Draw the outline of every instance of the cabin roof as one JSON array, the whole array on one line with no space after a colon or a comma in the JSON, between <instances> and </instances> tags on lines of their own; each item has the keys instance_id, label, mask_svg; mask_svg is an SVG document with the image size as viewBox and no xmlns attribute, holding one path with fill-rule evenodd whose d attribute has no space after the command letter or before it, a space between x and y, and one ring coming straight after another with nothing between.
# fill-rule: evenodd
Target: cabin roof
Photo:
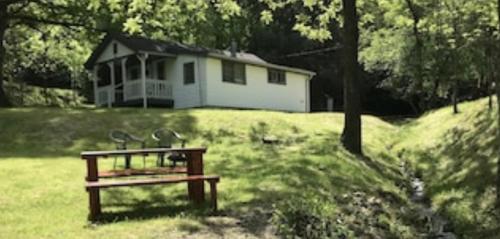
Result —
<instances>
[{"instance_id":1,"label":"cabin roof","mask_svg":"<svg viewBox=\"0 0 500 239\"><path fill-rule=\"evenodd\" d=\"M172 41L156 40L138 36L133 36L117 33L108 33L105 37L93 52L85 64L85 68L90 69L95 65L100 56L109 44L114 40L119 42L131 50L138 53L140 52L164 54L186 54L210 56L221 59L235 61L247 64L269 67L313 76L317 73L303 69L273 64L268 62L267 62L254 54L245 52L237 52L235 57L231 56L231 52L227 50L220 50L183 44L181 43Z\"/></svg>"}]
</instances>

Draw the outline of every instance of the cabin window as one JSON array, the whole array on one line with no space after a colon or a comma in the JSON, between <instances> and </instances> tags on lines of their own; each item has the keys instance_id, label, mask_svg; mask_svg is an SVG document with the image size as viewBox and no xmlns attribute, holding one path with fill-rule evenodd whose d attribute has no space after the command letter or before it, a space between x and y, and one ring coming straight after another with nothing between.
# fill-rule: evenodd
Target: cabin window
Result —
<instances>
[{"instance_id":1,"label":"cabin window","mask_svg":"<svg viewBox=\"0 0 500 239\"><path fill-rule=\"evenodd\" d=\"M222 61L223 82L227 82L241 84L246 84L246 80L245 65L241 63L238 63L230 61Z\"/></svg>"},{"instance_id":2,"label":"cabin window","mask_svg":"<svg viewBox=\"0 0 500 239\"><path fill-rule=\"evenodd\" d=\"M183 74L184 80L184 84L191 84L195 83L195 79L194 64L195 63L191 62L189 63L185 63L183 66L183 70L184 76Z\"/></svg>"},{"instance_id":3,"label":"cabin window","mask_svg":"<svg viewBox=\"0 0 500 239\"><path fill-rule=\"evenodd\" d=\"M166 79L165 76L165 66L164 61L160 61L156 63L156 69L157 79L161 80L165 80Z\"/></svg>"},{"instance_id":4,"label":"cabin window","mask_svg":"<svg viewBox=\"0 0 500 239\"><path fill-rule=\"evenodd\" d=\"M118 47L117 43L114 43L113 46L113 53L116 54L118 53Z\"/></svg>"},{"instance_id":5,"label":"cabin window","mask_svg":"<svg viewBox=\"0 0 500 239\"><path fill-rule=\"evenodd\" d=\"M285 71L273 69L268 69L268 83L275 84L286 85L286 75Z\"/></svg>"}]
</instances>

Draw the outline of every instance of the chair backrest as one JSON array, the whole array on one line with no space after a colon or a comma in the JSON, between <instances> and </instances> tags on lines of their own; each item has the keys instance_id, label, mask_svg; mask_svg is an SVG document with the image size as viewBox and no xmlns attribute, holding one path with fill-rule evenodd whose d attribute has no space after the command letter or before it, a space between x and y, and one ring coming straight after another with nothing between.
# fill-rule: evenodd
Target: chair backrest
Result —
<instances>
[{"instance_id":1,"label":"chair backrest","mask_svg":"<svg viewBox=\"0 0 500 239\"><path fill-rule=\"evenodd\" d=\"M141 147L145 149L145 142L144 140L130 134L126 132L119 130L112 130L109 134L110 139L117 145L117 149L126 149L127 147L127 143L135 141L141 143Z\"/></svg>"},{"instance_id":2,"label":"chair backrest","mask_svg":"<svg viewBox=\"0 0 500 239\"><path fill-rule=\"evenodd\" d=\"M170 129L156 129L152 134L152 138L158 143L158 147L165 148L171 148L174 143L178 141L181 141L182 145L183 148L184 146L184 141L180 135L176 132Z\"/></svg>"},{"instance_id":3,"label":"chair backrest","mask_svg":"<svg viewBox=\"0 0 500 239\"><path fill-rule=\"evenodd\" d=\"M128 140L129 136L126 132L118 130L112 130L109 134L110 139L114 142L117 143L126 143Z\"/></svg>"}]
</instances>

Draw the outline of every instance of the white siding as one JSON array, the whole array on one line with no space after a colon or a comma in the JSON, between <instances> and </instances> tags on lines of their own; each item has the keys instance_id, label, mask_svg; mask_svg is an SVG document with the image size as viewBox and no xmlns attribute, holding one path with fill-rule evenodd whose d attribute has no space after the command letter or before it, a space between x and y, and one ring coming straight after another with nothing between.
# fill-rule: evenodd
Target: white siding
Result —
<instances>
[{"instance_id":1,"label":"white siding","mask_svg":"<svg viewBox=\"0 0 500 239\"><path fill-rule=\"evenodd\" d=\"M221 60L213 58L206 58L207 85L206 92L206 101L205 105L211 106L264 109L300 112L308 112L309 108L308 104L309 100L309 95L307 92L308 76L290 72L286 72L287 85L272 84L268 83L267 68L258 66L246 65L246 85L222 82L222 66Z\"/></svg>"},{"instance_id":2,"label":"white siding","mask_svg":"<svg viewBox=\"0 0 500 239\"><path fill-rule=\"evenodd\" d=\"M118 58L129 55L134 54L134 52L127 47L120 43L115 40L114 40L110 42L110 43L102 53L100 56L97 61L99 63L111 60L115 58ZM113 49L113 44L117 43L117 54L114 54Z\"/></svg>"},{"instance_id":3,"label":"white siding","mask_svg":"<svg viewBox=\"0 0 500 239\"><path fill-rule=\"evenodd\" d=\"M174 107L177 108L184 108L199 107L204 105L204 89L203 91L204 84L200 83L205 81L205 74L203 74L205 67L205 63L206 61L204 57L200 57L188 55L180 55L173 61L167 61L167 70L168 74L167 79L172 79ZM183 68L185 63L189 63L194 62L195 80L194 84L184 84L184 72Z\"/></svg>"}]
</instances>

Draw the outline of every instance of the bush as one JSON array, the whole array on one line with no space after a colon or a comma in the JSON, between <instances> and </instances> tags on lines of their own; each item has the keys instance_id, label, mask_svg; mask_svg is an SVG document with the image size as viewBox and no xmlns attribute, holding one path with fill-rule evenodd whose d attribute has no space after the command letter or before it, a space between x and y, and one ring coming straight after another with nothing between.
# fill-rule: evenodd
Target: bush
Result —
<instances>
[{"instance_id":1,"label":"bush","mask_svg":"<svg viewBox=\"0 0 500 239\"><path fill-rule=\"evenodd\" d=\"M276 206L271 220L276 227L278 234L284 238L304 238L311 239L334 238L351 238L350 234L346 226L342 225L342 221L335 219L336 211L335 204L321 199L316 196L309 196L309 197L294 199L286 202L278 206Z\"/></svg>"}]
</instances>

